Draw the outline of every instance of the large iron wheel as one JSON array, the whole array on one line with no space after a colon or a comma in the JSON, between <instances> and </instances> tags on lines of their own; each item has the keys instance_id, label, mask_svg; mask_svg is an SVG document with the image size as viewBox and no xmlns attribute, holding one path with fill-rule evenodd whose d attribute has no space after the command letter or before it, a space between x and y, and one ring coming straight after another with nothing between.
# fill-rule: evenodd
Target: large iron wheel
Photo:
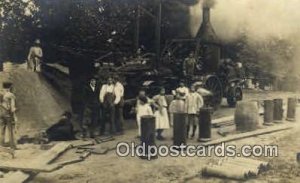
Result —
<instances>
[{"instance_id":1,"label":"large iron wheel","mask_svg":"<svg viewBox=\"0 0 300 183\"><path fill-rule=\"evenodd\" d=\"M213 75L209 76L208 76L204 82L204 88L210 91L213 94L209 97L208 101L206 101L208 105L216 109L217 108L221 105L222 100L223 96L223 89L220 81L218 77Z\"/></svg>"}]
</instances>

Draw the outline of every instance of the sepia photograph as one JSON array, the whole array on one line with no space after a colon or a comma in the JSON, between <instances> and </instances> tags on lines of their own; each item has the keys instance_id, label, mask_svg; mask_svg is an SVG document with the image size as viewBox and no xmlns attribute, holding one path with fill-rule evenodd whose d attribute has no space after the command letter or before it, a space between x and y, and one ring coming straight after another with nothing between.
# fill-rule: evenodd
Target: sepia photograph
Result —
<instances>
[{"instance_id":1,"label":"sepia photograph","mask_svg":"<svg viewBox=\"0 0 300 183\"><path fill-rule=\"evenodd\" d=\"M300 123L300 0L0 0L0 183L242 183L300 183Z\"/></svg>"}]
</instances>

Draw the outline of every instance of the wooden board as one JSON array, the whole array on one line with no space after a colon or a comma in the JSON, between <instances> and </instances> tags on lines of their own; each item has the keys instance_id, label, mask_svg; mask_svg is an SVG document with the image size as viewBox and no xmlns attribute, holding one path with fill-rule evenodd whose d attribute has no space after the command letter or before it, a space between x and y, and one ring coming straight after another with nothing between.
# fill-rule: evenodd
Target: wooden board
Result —
<instances>
[{"instance_id":1,"label":"wooden board","mask_svg":"<svg viewBox=\"0 0 300 183\"><path fill-rule=\"evenodd\" d=\"M25 163L21 161L10 161L2 162L0 163L0 167L1 169L10 170L20 170L24 171L43 172L50 172L60 168L58 164L48 165L52 162L60 155L70 148L70 143L64 142L62 142L57 144L53 147L35 158L34 157L31 161L29 160Z\"/></svg>"},{"instance_id":2,"label":"wooden board","mask_svg":"<svg viewBox=\"0 0 300 183\"><path fill-rule=\"evenodd\" d=\"M90 140L85 140L87 141L81 140L75 140L77 141L73 141L71 142L71 146L74 148L79 147L90 146L95 144L95 142Z\"/></svg>"},{"instance_id":3,"label":"wooden board","mask_svg":"<svg viewBox=\"0 0 300 183\"><path fill-rule=\"evenodd\" d=\"M234 116L232 115L233 116L228 116L215 119L212 120L212 125L213 127L217 127L228 124L234 124Z\"/></svg>"},{"instance_id":4,"label":"wooden board","mask_svg":"<svg viewBox=\"0 0 300 183\"><path fill-rule=\"evenodd\" d=\"M40 155L35 159L33 160L34 162L35 163L43 165L48 164L50 164L52 162L59 156L71 147L70 143L66 142L60 142L50 149L44 153Z\"/></svg>"},{"instance_id":5,"label":"wooden board","mask_svg":"<svg viewBox=\"0 0 300 183\"><path fill-rule=\"evenodd\" d=\"M28 172L51 172L60 168L62 167L58 164L49 165L45 165L41 166L40 164L24 163L17 163L13 162L13 163L10 162L0 163L0 168L3 169L11 171L16 171L18 170Z\"/></svg>"},{"instance_id":6,"label":"wooden board","mask_svg":"<svg viewBox=\"0 0 300 183\"><path fill-rule=\"evenodd\" d=\"M248 132L232 135L222 138L210 141L205 143L201 143L201 145L207 146L212 145L216 145L225 142L229 142L235 140L243 139L244 138L251 137L259 135L271 133L275 132L289 129L293 128L293 125L288 124L284 124L282 125L274 126L262 129L259 129L254 131Z\"/></svg>"},{"instance_id":7,"label":"wooden board","mask_svg":"<svg viewBox=\"0 0 300 183\"><path fill-rule=\"evenodd\" d=\"M29 180L30 175L22 172L21 171L17 171L15 172L10 172L6 174L5 175L3 178L0 178L0 182L5 183L22 183L26 181L28 178Z\"/></svg>"}]
</instances>

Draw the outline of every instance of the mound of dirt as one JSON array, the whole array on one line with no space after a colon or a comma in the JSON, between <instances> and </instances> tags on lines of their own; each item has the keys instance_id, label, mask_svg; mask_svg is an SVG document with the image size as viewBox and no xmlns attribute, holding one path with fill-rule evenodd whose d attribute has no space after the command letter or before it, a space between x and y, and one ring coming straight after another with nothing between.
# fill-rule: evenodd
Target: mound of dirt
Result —
<instances>
[{"instance_id":1,"label":"mound of dirt","mask_svg":"<svg viewBox=\"0 0 300 183\"><path fill-rule=\"evenodd\" d=\"M70 110L69 102L58 93L45 79L41 74L32 72L25 69L21 67L14 66L14 69L9 73L0 72L0 79L1 87L3 81L9 81L13 82L13 91L16 96L16 103L18 111L17 112L19 128L20 132L23 131L38 131L44 129L57 122L65 110Z\"/></svg>"}]
</instances>

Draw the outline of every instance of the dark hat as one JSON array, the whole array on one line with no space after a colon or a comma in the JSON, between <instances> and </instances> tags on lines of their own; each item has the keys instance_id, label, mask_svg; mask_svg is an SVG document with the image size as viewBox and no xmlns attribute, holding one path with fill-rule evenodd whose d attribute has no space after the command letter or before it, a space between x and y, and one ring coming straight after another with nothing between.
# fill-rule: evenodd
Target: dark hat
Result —
<instances>
[{"instance_id":1,"label":"dark hat","mask_svg":"<svg viewBox=\"0 0 300 183\"><path fill-rule=\"evenodd\" d=\"M12 82L3 82L2 86L4 89L8 89L12 87L13 83L12 85Z\"/></svg>"},{"instance_id":2,"label":"dark hat","mask_svg":"<svg viewBox=\"0 0 300 183\"><path fill-rule=\"evenodd\" d=\"M148 100L146 96L140 96L139 99L141 101L144 103L147 103L148 101Z\"/></svg>"}]
</instances>

